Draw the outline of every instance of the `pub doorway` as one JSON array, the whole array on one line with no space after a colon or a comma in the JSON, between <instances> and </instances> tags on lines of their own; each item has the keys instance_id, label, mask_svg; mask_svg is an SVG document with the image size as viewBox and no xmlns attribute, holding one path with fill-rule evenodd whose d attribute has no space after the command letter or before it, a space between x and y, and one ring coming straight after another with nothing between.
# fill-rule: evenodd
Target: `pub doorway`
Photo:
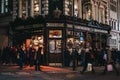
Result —
<instances>
[{"instance_id":1,"label":"pub doorway","mask_svg":"<svg viewBox=\"0 0 120 80\"><path fill-rule=\"evenodd\" d=\"M63 51L61 50L63 50L62 37L62 30L49 30L49 34L48 45L48 61L50 66L62 66L62 60L63 62L62 55Z\"/></svg>"}]
</instances>

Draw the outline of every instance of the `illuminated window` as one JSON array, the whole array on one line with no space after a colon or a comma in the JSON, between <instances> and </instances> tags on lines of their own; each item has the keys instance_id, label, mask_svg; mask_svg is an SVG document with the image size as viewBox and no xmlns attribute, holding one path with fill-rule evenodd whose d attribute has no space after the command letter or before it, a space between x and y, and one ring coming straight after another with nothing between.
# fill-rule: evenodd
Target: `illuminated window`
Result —
<instances>
[{"instance_id":1,"label":"illuminated window","mask_svg":"<svg viewBox=\"0 0 120 80\"><path fill-rule=\"evenodd\" d=\"M73 4L72 0L65 0L65 15L72 16L72 8Z\"/></svg>"},{"instance_id":2,"label":"illuminated window","mask_svg":"<svg viewBox=\"0 0 120 80\"><path fill-rule=\"evenodd\" d=\"M5 5L8 5L8 0L5 0Z\"/></svg>"},{"instance_id":3,"label":"illuminated window","mask_svg":"<svg viewBox=\"0 0 120 80\"><path fill-rule=\"evenodd\" d=\"M38 15L40 10L39 7L39 0L34 0L34 15Z\"/></svg>"},{"instance_id":4,"label":"illuminated window","mask_svg":"<svg viewBox=\"0 0 120 80\"><path fill-rule=\"evenodd\" d=\"M8 10L8 0L5 0L5 11L7 14Z\"/></svg>"},{"instance_id":5,"label":"illuminated window","mask_svg":"<svg viewBox=\"0 0 120 80\"><path fill-rule=\"evenodd\" d=\"M1 9L1 13L4 13L4 8L5 8L4 4L4 0L2 0L1 5L2 6Z\"/></svg>"},{"instance_id":6,"label":"illuminated window","mask_svg":"<svg viewBox=\"0 0 120 80\"><path fill-rule=\"evenodd\" d=\"M22 18L26 18L27 13L26 10L27 12L26 8L27 10L26 6L27 7L26 4L27 4L26 1L27 0L22 0Z\"/></svg>"},{"instance_id":7,"label":"illuminated window","mask_svg":"<svg viewBox=\"0 0 120 80\"><path fill-rule=\"evenodd\" d=\"M1 13L7 13L8 11L8 0L2 0L1 3Z\"/></svg>"},{"instance_id":8,"label":"illuminated window","mask_svg":"<svg viewBox=\"0 0 120 80\"><path fill-rule=\"evenodd\" d=\"M62 38L62 31L60 30L50 30L49 33L49 38Z\"/></svg>"},{"instance_id":9,"label":"illuminated window","mask_svg":"<svg viewBox=\"0 0 120 80\"><path fill-rule=\"evenodd\" d=\"M6 7L5 12L8 12L8 8L7 9Z\"/></svg>"}]
</instances>

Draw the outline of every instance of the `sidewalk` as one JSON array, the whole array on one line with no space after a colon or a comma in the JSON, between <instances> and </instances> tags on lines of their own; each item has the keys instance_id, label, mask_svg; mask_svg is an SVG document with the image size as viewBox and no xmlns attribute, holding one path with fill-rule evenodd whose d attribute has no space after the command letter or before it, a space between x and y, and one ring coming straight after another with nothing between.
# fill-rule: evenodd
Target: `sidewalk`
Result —
<instances>
[{"instance_id":1,"label":"sidewalk","mask_svg":"<svg viewBox=\"0 0 120 80\"><path fill-rule=\"evenodd\" d=\"M82 69L83 67L82 66L76 67L75 71L73 71L72 67L59 67L45 66L40 66L42 72L51 73L79 73ZM27 71L25 72L35 71L35 66L32 67L28 66L24 66L22 70L19 70L19 66L15 65L1 65L0 68L0 72L5 71L12 71L10 72L19 71ZM94 66L95 72L100 73L103 71L104 67L105 66L96 66L95 67ZM120 65L118 69L120 72ZM86 72L87 72L87 71L86 70Z\"/></svg>"},{"instance_id":2,"label":"sidewalk","mask_svg":"<svg viewBox=\"0 0 120 80\"><path fill-rule=\"evenodd\" d=\"M77 67L75 71L72 70L72 67L57 67L45 66L41 66L41 70L43 71L35 71L34 65L33 67L27 66L23 66L25 67L21 70L17 69L19 68L19 66L11 65L1 65L0 68L0 75L1 77L5 77L4 79L1 79L0 77L0 80L7 80L9 79L5 79L5 78L10 77L12 78L10 80L13 80L13 78L16 80L31 80L30 76L31 77L35 79L32 80L102 80L100 79L105 80L120 80L120 76L115 76L117 75L113 72L109 72L108 74L104 75L100 75L100 74L102 71L104 67L103 66L99 67L101 66L97 67L93 67L95 68L95 72L97 73L93 74L89 73L91 72L86 72L85 74L81 75L79 71L84 67L79 66L81 67ZM119 71L120 69L120 68L118 69ZM24 79L21 79L22 78ZM37 78L39 79L36 79Z\"/></svg>"},{"instance_id":3,"label":"sidewalk","mask_svg":"<svg viewBox=\"0 0 120 80\"><path fill-rule=\"evenodd\" d=\"M72 68L56 67L46 66L40 66L42 72L46 72L50 73L48 72L53 73L51 72L56 73L68 73L75 72L77 71L72 71ZM32 67L28 66L24 66L22 70L19 70L19 66L15 65L1 65L0 68L0 72L5 71L12 71L10 72L19 71L35 71L35 66Z\"/></svg>"}]
</instances>

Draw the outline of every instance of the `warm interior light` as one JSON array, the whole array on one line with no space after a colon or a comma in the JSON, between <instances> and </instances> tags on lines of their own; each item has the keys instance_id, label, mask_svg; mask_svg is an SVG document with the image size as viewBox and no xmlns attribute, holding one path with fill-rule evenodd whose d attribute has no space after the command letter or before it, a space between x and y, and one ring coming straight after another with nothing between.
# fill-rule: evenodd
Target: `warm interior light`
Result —
<instances>
[{"instance_id":1,"label":"warm interior light","mask_svg":"<svg viewBox=\"0 0 120 80\"><path fill-rule=\"evenodd\" d=\"M38 12L39 10L39 6L36 5L35 11Z\"/></svg>"}]
</instances>

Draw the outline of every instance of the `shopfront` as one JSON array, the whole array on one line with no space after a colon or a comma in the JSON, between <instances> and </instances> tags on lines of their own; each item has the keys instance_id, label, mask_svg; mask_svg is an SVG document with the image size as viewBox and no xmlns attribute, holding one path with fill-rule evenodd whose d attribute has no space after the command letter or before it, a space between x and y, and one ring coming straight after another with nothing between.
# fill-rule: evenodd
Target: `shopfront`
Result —
<instances>
[{"instance_id":1,"label":"shopfront","mask_svg":"<svg viewBox=\"0 0 120 80\"><path fill-rule=\"evenodd\" d=\"M49 20L44 23L40 24L35 24L24 26L19 26L15 28L14 33L14 38L13 42L15 45L22 44L23 44L28 48L32 46L33 46L37 51L38 47L42 47L43 63L43 64L53 66L64 66L64 52L66 47L70 49L74 48L85 47L89 45L90 46L94 49L95 48L101 49L105 47L107 43L107 37L109 29L105 29L101 27L94 27L86 25L84 26L80 24L74 24L74 28L73 26L73 22L69 20L70 21L64 20ZM73 34L74 32L74 36Z\"/></svg>"},{"instance_id":2,"label":"shopfront","mask_svg":"<svg viewBox=\"0 0 120 80\"><path fill-rule=\"evenodd\" d=\"M71 24L67 24L67 37L68 35L67 39L67 43L70 43L71 42L72 44L74 39L75 40L74 45L75 43L75 47L80 47L78 46L86 47L88 45L92 47L94 50L95 48L100 49L105 48L105 47L107 43L107 39L108 31L106 30L104 30L96 28L89 27L77 25L74 25L74 36L73 33L73 25ZM72 47L68 44L68 48L69 46L70 48Z\"/></svg>"},{"instance_id":3,"label":"shopfront","mask_svg":"<svg viewBox=\"0 0 120 80\"><path fill-rule=\"evenodd\" d=\"M63 49L65 41L64 40L65 35L64 32L64 23L47 23L46 28L46 33L47 31L46 37L47 43L46 41L47 48L46 53L47 51L48 65L55 66L62 66L63 60L63 51L64 47Z\"/></svg>"}]
</instances>

